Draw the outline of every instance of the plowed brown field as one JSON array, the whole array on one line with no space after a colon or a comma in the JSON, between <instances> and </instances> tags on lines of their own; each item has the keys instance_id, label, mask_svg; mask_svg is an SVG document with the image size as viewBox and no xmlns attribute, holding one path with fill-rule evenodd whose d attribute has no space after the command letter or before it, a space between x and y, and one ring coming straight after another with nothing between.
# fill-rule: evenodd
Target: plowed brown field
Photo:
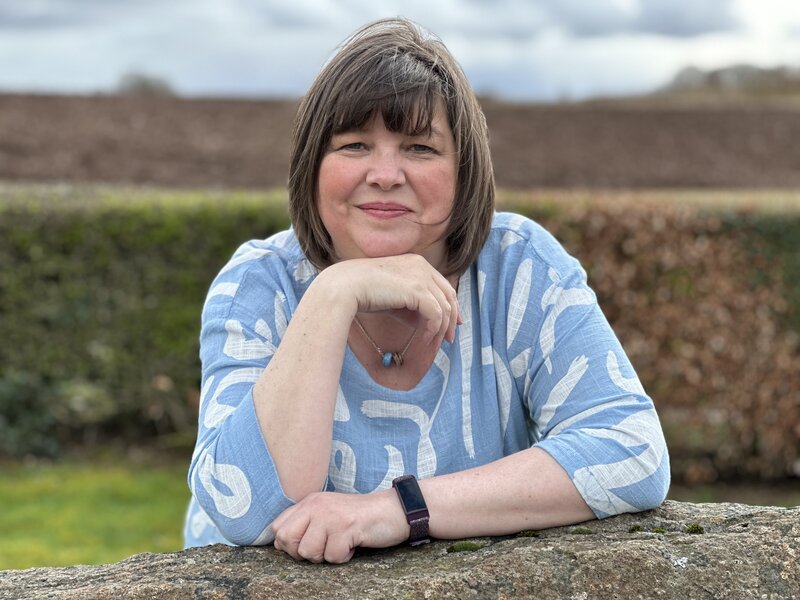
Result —
<instances>
[{"instance_id":1,"label":"plowed brown field","mask_svg":"<svg viewBox=\"0 0 800 600\"><path fill-rule=\"evenodd\" d=\"M550 105L517 105L486 101L484 106L491 133L491 143L498 185L515 188L544 187L792 187L800 185L800 111L768 107L664 108L602 104ZM192 100L164 97L87 97L0 95L0 179L43 181L97 181L182 186L258 187L285 185L291 124L296 104L292 101Z\"/></svg>"}]
</instances>

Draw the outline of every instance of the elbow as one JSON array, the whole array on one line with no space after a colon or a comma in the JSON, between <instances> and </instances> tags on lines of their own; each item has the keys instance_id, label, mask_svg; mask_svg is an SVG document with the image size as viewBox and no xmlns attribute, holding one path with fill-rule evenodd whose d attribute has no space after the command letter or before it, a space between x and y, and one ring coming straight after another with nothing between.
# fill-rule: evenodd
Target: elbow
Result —
<instances>
[{"instance_id":1,"label":"elbow","mask_svg":"<svg viewBox=\"0 0 800 600\"><path fill-rule=\"evenodd\" d=\"M195 500L219 535L230 544L243 546L254 545L265 545L274 541L271 524L285 509L292 505L293 501L283 495L278 485L260 490L251 485L249 480L240 469L231 465L218 465L208 459L192 465L189 476L189 484Z\"/></svg>"},{"instance_id":2,"label":"elbow","mask_svg":"<svg viewBox=\"0 0 800 600\"><path fill-rule=\"evenodd\" d=\"M280 510L269 511L252 509L239 516L222 513L217 503L202 492L193 495L200 508L207 518L207 526L217 530L213 538L231 545L242 546L254 546L271 544L274 540L274 536L271 525L275 518L280 514Z\"/></svg>"},{"instance_id":3,"label":"elbow","mask_svg":"<svg viewBox=\"0 0 800 600\"><path fill-rule=\"evenodd\" d=\"M666 499L668 494L670 483L670 477L668 465L668 460L667 465L664 473L656 473L642 481L633 503L632 503L636 510L630 512L638 512L658 508Z\"/></svg>"},{"instance_id":4,"label":"elbow","mask_svg":"<svg viewBox=\"0 0 800 600\"><path fill-rule=\"evenodd\" d=\"M575 472L573 481L586 502L599 519L623 513L639 512L656 508L662 504L666 498L669 489L670 477L669 459L666 450L656 465L651 462L629 461L608 465L595 465L579 469Z\"/></svg>"},{"instance_id":5,"label":"elbow","mask_svg":"<svg viewBox=\"0 0 800 600\"><path fill-rule=\"evenodd\" d=\"M274 536L271 525L266 526L260 534L254 536L252 530L239 526L234 523L228 523L217 521L216 524L221 535L233 545L242 546L258 546L271 544L274 540Z\"/></svg>"}]
</instances>

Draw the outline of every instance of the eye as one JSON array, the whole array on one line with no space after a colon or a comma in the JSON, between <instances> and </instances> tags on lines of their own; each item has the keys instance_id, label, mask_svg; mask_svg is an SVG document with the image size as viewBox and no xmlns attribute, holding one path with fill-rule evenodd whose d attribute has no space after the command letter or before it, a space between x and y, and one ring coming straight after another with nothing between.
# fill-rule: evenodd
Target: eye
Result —
<instances>
[{"instance_id":1,"label":"eye","mask_svg":"<svg viewBox=\"0 0 800 600\"><path fill-rule=\"evenodd\" d=\"M436 151L431 147L424 144L416 143L410 145L409 148L412 152L425 154L426 153L433 153Z\"/></svg>"},{"instance_id":2,"label":"eye","mask_svg":"<svg viewBox=\"0 0 800 600\"><path fill-rule=\"evenodd\" d=\"M355 151L364 149L365 145L361 142L349 142L339 146L339 150L348 150Z\"/></svg>"}]
</instances>

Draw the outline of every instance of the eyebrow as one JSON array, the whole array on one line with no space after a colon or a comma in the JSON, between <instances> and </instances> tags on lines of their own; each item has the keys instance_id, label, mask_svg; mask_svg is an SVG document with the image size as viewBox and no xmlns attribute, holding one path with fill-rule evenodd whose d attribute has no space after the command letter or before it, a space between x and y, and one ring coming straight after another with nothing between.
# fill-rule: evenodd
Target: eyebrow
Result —
<instances>
[{"instance_id":1,"label":"eyebrow","mask_svg":"<svg viewBox=\"0 0 800 600\"><path fill-rule=\"evenodd\" d=\"M429 133L428 137L446 138L446 136L443 131L442 131L436 127L432 124L431 123Z\"/></svg>"},{"instance_id":2,"label":"eyebrow","mask_svg":"<svg viewBox=\"0 0 800 600\"><path fill-rule=\"evenodd\" d=\"M438 128L432 123L429 125L429 132L425 133L424 131L414 135L408 134L402 134L410 137L417 137L430 139L434 138L442 140L448 139L446 133ZM331 134L331 138L344 135L362 132L366 131L366 126L343 130L338 132L334 132Z\"/></svg>"}]
</instances>

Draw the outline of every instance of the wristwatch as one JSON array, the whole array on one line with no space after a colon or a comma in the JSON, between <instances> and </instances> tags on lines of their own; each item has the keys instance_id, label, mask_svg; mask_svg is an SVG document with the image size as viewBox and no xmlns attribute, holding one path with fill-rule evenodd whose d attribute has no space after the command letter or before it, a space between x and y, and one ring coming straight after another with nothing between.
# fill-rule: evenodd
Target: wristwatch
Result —
<instances>
[{"instance_id":1,"label":"wristwatch","mask_svg":"<svg viewBox=\"0 0 800 600\"><path fill-rule=\"evenodd\" d=\"M429 535L429 512L417 480L413 475L404 475L393 479L392 485L396 491L411 529L409 540L411 547L430 542Z\"/></svg>"}]
</instances>

